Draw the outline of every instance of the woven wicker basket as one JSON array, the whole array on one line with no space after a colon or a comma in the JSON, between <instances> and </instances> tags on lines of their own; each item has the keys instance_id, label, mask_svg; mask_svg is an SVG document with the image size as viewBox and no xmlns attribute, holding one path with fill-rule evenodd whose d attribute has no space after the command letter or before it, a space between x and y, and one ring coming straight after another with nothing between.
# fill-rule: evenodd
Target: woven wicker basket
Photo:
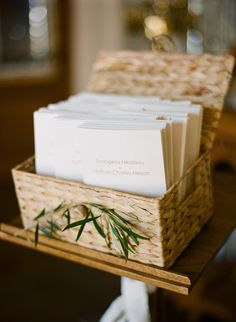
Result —
<instances>
[{"instance_id":1,"label":"woven wicker basket","mask_svg":"<svg viewBox=\"0 0 236 322\"><path fill-rule=\"evenodd\" d=\"M202 155L192 167L185 173L183 177L162 196L158 198L152 198L86 185L79 182L74 182L35 174L33 157L12 170L16 190L24 226L28 227L38 212L44 208L51 209L63 201L76 204L94 202L116 210L121 213L134 226L136 230L148 236L150 240L142 240L136 250L137 254L131 254L130 259L163 267L169 267L197 234L213 213L212 190L210 174L210 165L209 148L211 148L233 66L233 59L229 56L217 56L207 55L195 56L180 54L158 54L150 52L105 52L101 53L96 64L87 90L93 92L128 94L133 95L157 95L163 98L186 99L202 104L204 108L204 113L201 146ZM110 238L109 249L102 237L98 234L93 225L88 224L79 241L80 245L98 250L103 252L116 253L112 238ZM194 179L191 191L182 202L179 198L179 190L182 182L187 175ZM61 239L74 243L77 232L76 228L63 232L59 232ZM78 207L75 215L79 220L83 215ZM109 236L109 232L104 221L104 229Z\"/></svg>"}]
</instances>

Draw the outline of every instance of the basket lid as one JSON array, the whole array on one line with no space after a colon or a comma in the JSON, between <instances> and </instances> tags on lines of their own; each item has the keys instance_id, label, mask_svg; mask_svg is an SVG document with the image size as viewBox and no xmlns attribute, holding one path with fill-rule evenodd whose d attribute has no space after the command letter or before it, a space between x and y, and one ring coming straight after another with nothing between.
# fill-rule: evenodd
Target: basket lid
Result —
<instances>
[{"instance_id":1,"label":"basket lid","mask_svg":"<svg viewBox=\"0 0 236 322\"><path fill-rule=\"evenodd\" d=\"M164 98L180 100L189 100L195 103L199 103L206 109L211 109L210 113L204 110L202 141L202 149L205 150L212 147L216 127L224 103L224 99L228 88L234 64L234 58L229 55L217 55L207 54L195 55L176 53L158 53L150 51L101 51L98 56L91 75L87 90L93 92L148 96L155 95Z\"/></svg>"}]
</instances>

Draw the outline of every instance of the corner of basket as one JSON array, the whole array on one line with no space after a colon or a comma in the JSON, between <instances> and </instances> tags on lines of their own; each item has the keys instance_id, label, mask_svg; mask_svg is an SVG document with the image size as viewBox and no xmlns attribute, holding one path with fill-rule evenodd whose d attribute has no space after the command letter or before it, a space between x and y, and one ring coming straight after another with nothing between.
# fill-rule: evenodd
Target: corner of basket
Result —
<instances>
[{"instance_id":1,"label":"corner of basket","mask_svg":"<svg viewBox=\"0 0 236 322\"><path fill-rule=\"evenodd\" d=\"M20 171L24 169L28 164L32 163L32 162L35 158L34 154L33 156L30 157L23 161L22 163L18 164L11 169L12 174L16 172L16 171Z\"/></svg>"}]
</instances>

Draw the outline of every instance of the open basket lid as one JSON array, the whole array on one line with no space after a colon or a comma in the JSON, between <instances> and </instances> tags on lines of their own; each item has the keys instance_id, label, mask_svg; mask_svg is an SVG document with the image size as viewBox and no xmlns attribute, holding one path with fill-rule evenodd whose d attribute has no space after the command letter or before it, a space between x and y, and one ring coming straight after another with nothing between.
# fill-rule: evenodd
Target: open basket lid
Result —
<instances>
[{"instance_id":1,"label":"open basket lid","mask_svg":"<svg viewBox=\"0 0 236 322\"><path fill-rule=\"evenodd\" d=\"M225 96L228 88L234 64L234 58L229 55L214 55L208 54L194 55L175 53L158 53L150 51L110 51L112 52L101 51L98 56L91 75L87 90L91 92L121 94L132 95L157 96L164 98L179 100L189 100L195 103L201 104L204 108L203 124L201 146L201 151L206 151L212 147Z\"/></svg>"}]
</instances>

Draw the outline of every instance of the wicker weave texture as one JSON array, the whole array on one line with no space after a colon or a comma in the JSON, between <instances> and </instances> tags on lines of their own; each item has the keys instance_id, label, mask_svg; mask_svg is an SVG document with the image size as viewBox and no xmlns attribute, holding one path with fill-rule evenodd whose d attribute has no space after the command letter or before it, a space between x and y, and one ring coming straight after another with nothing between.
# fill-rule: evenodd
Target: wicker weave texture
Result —
<instances>
[{"instance_id":1,"label":"wicker weave texture","mask_svg":"<svg viewBox=\"0 0 236 322\"><path fill-rule=\"evenodd\" d=\"M87 90L93 92L126 94L131 95L156 95L164 98L184 100L186 99L203 105L204 109L201 149L206 151L178 182L174 185L160 198L150 198L107 189L99 188L80 183L34 174L34 160L30 159L12 170L18 200L24 225L26 227L30 226L34 218L43 208L51 209L57 206L63 201L73 204L79 204L85 202L94 202L117 211L128 213L127 218L137 231L150 237L150 240L142 240L138 246L136 255L131 254L130 258L134 260L163 267L169 267L199 232L204 225L210 218L213 212L212 188L210 174L210 163L209 150L212 146L224 99L228 86L233 66L233 58L228 56L169 54L158 54L151 52L142 52L124 51L120 52L101 52L94 68ZM80 245L101 251L115 254L114 241L110 237L110 248L108 248L103 239L97 232L92 224L88 224L79 241ZM179 197L181 186L186 177L193 179L192 190L182 202ZM76 228L61 233L61 239L74 243L77 232ZM75 211L74 217L77 221L84 216L79 206ZM108 233L106 218L102 218L103 228Z\"/></svg>"},{"instance_id":2,"label":"wicker weave texture","mask_svg":"<svg viewBox=\"0 0 236 322\"><path fill-rule=\"evenodd\" d=\"M204 109L203 128L201 144L202 152L211 148L214 140L216 130L220 116L232 71L234 62L233 57L228 55L219 56L206 54L202 55L171 54L165 53L156 53L149 51L120 51L116 52L101 52L94 67L87 90L93 92L151 96L152 95L170 99L181 100L189 100L195 103L203 104Z\"/></svg>"},{"instance_id":3,"label":"wicker weave texture","mask_svg":"<svg viewBox=\"0 0 236 322\"><path fill-rule=\"evenodd\" d=\"M163 267L169 267L188 244L196 235L208 220L212 214L212 192L209 178L210 172L210 164L209 155L207 153L200 158L196 164L189 172L189 176L194 172L195 180L194 189L185 201L180 203L178 197L181 181L172 187L165 195L160 198L151 198L129 194L109 189L103 189L90 186L76 182L68 181L45 176L38 175L34 173L34 163L32 158L13 170L14 181L23 221L25 227L29 227L32 223L33 219L43 208L52 209L65 200L68 204L80 204L86 202L93 202L98 203L108 208L113 208L121 212L125 216L123 212L128 213L126 218L131 223L136 230L150 237L150 240L141 241L137 249L137 255L130 254L130 258L138 261ZM111 237L111 249L107 248L103 238L99 236L92 223L88 225L81 238L80 245L101 251L115 254L115 248ZM62 239L74 243L78 229L73 229L60 233ZM84 216L82 210L79 206L73 214L74 218L78 220ZM102 221L104 230L109 234L105 218Z\"/></svg>"}]
</instances>

